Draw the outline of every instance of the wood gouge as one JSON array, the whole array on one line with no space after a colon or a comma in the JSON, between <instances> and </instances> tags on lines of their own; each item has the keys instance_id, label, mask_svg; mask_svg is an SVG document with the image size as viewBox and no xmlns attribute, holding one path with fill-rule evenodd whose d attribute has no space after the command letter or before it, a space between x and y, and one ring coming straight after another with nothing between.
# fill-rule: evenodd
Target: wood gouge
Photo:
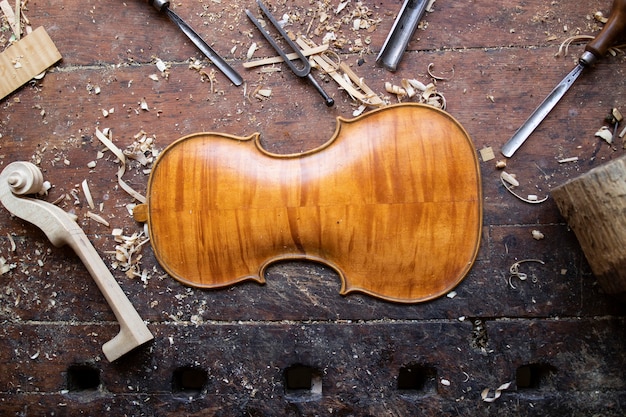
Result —
<instances>
[{"instance_id":1,"label":"wood gouge","mask_svg":"<svg viewBox=\"0 0 626 417\"><path fill-rule=\"evenodd\" d=\"M391 71L396 71L397 66L423 15L430 0L405 0L399 13L376 59L376 63Z\"/></svg>"},{"instance_id":2,"label":"wood gouge","mask_svg":"<svg viewBox=\"0 0 626 417\"><path fill-rule=\"evenodd\" d=\"M165 0L148 0L149 4L159 11L166 13L170 20L174 22L182 31L219 70L231 80L236 86L240 86L243 82L241 75L235 70L209 45L203 40L197 32L186 23L174 12L169 8L170 2Z\"/></svg>"},{"instance_id":3,"label":"wood gouge","mask_svg":"<svg viewBox=\"0 0 626 417\"><path fill-rule=\"evenodd\" d=\"M599 59L605 55L609 48L624 31L626 28L626 0L614 0L612 6L610 15L607 22L599 34L591 41L587 44L583 53L579 59L577 66L556 86L525 122L502 147L501 152L506 157L510 157L515 153L560 100L580 75L584 69L592 65Z\"/></svg>"}]
</instances>

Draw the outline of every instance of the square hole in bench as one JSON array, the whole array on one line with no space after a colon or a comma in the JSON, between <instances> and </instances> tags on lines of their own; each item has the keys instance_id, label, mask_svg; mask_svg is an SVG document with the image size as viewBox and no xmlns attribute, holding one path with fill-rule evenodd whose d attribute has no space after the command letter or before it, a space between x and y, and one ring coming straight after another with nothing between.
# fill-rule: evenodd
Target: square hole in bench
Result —
<instances>
[{"instance_id":1,"label":"square hole in bench","mask_svg":"<svg viewBox=\"0 0 626 417\"><path fill-rule=\"evenodd\" d=\"M397 385L398 390L408 393L419 393L436 392L436 382L437 372L435 368L427 365L410 365L401 368L398 374Z\"/></svg>"},{"instance_id":2,"label":"square hole in bench","mask_svg":"<svg viewBox=\"0 0 626 417\"><path fill-rule=\"evenodd\" d=\"M100 375L100 370L90 365L82 364L74 364L69 367L67 371L67 388L69 392L97 391L101 384Z\"/></svg>"},{"instance_id":3,"label":"square hole in bench","mask_svg":"<svg viewBox=\"0 0 626 417\"><path fill-rule=\"evenodd\" d=\"M303 401L308 401L321 398L322 394L322 375L320 371L315 368L299 364L287 368L284 373L285 379L285 394L290 400Z\"/></svg>"}]
</instances>

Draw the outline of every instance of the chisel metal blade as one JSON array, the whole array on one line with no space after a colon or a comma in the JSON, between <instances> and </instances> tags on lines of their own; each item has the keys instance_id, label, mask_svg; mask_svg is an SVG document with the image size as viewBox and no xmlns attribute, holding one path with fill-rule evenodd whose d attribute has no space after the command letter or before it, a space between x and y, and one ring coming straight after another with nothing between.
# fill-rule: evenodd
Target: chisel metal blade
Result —
<instances>
[{"instance_id":1,"label":"chisel metal blade","mask_svg":"<svg viewBox=\"0 0 626 417\"><path fill-rule=\"evenodd\" d=\"M585 50L581 56L578 64L554 89L533 113L529 118L505 144L501 150L502 154L507 157L511 157L515 151L519 148L558 102L560 99L579 76L585 67L589 67L594 64L597 60L605 55L609 48L617 39L621 35L626 31L626 0L613 0L610 15L605 25L599 34L585 46Z\"/></svg>"},{"instance_id":2,"label":"chisel metal blade","mask_svg":"<svg viewBox=\"0 0 626 417\"><path fill-rule=\"evenodd\" d=\"M535 110L526 121L503 146L501 150L502 154L506 157L511 157L515 152L526 140L530 135L539 125L569 89L582 72L585 66L580 63L551 91L551 92Z\"/></svg>"},{"instance_id":3,"label":"chisel metal blade","mask_svg":"<svg viewBox=\"0 0 626 417\"><path fill-rule=\"evenodd\" d=\"M165 11L170 19L177 24L182 31L206 57L210 59L223 74L225 75L237 86L241 85L243 82L242 76L226 62L197 34L197 32L187 24L174 12L170 8L166 8Z\"/></svg>"},{"instance_id":4,"label":"chisel metal blade","mask_svg":"<svg viewBox=\"0 0 626 417\"><path fill-rule=\"evenodd\" d=\"M159 11L166 13L169 19L177 25L181 30L204 55L225 75L237 86L243 85L243 79L239 73L235 70L209 45L203 40L201 36L173 11L170 8L170 2L166 0L148 0L149 4Z\"/></svg>"}]
</instances>

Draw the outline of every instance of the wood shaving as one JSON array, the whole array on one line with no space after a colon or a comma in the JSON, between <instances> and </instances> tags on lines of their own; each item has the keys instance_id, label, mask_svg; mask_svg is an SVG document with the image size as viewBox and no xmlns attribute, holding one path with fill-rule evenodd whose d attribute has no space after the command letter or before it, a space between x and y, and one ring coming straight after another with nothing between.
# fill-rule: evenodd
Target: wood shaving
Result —
<instances>
[{"instance_id":1,"label":"wood shaving","mask_svg":"<svg viewBox=\"0 0 626 417\"><path fill-rule=\"evenodd\" d=\"M505 171L504 170L501 174L501 179L512 186L516 187L520 185L514 174L510 174Z\"/></svg>"},{"instance_id":2,"label":"wood shaving","mask_svg":"<svg viewBox=\"0 0 626 417\"><path fill-rule=\"evenodd\" d=\"M594 13L594 19L599 22L605 24L608 20L609 19L605 17L601 11L598 11Z\"/></svg>"},{"instance_id":3,"label":"wood shaving","mask_svg":"<svg viewBox=\"0 0 626 417\"><path fill-rule=\"evenodd\" d=\"M170 65L165 63L165 62L158 58L157 58L155 62L157 68L163 77L167 79L169 76L169 71Z\"/></svg>"},{"instance_id":4,"label":"wood shaving","mask_svg":"<svg viewBox=\"0 0 626 417\"><path fill-rule=\"evenodd\" d=\"M0 257L0 275L2 275L6 273L15 268L16 268L17 264L13 263L8 263L8 262L4 257Z\"/></svg>"},{"instance_id":5,"label":"wood shaving","mask_svg":"<svg viewBox=\"0 0 626 417\"><path fill-rule=\"evenodd\" d=\"M427 68L428 75L435 80L447 81L453 78L454 76L454 67L452 67L451 71L451 75L450 77L446 77L436 76L433 74L432 69L434 67L434 63L429 63L429 64Z\"/></svg>"},{"instance_id":6,"label":"wood shaving","mask_svg":"<svg viewBox=\"0 0 626 417\"><path fill-rule=\"evenodd\" d=\"M446 106L446 101L444 96L436 90L434 83L425 84L415 79L403 79L400 86L387 82L385 84L385 90L390 93L396 95L397 100L400 102L406 98L417 98L418 102L445 110ZM419 94L415 93L419 90Z\"/></svg>"},{"instance_id":7,"label":"wood shaving","mask_svg":"<svg viewBox=\"0 0 626 417\"><path fill-rule=\"evenodd\" d=\"M10 251L13 252L16 250L16 244L13 238L10 233L7 233L7 238L9 239L10 245Z\"/></svg>"},{"instance_id":8,"label":"wood shaving","mask_svg":"<svg viewBox=\"0 0 626 417\"><path fill-rule=\"evenodd\" d=\"M329 76L345 91L349 94L352 99L363 105L378 107L384 104L383 100L372 90L368 87L363 78L354 73L346 64L342 62L338 54L330 51L311 55L311 60L317 69ZM296 42L302 49L304 53L309 53L318 47L312 41L301 38L297 38Z\"/></svg>"},{"instance_id":9,"label":"wood shaving","mask_svg":"<svg viewBox=\"0 0 626 417\"><path fill-rule=\"evenodd\" d=\"M149 242L149 238L145 237L143 232L139 233L135 232L130 236L125 236L122 229L117 228L112 231L113 238L117 244L114 252L109 252L115 256L115 260L112 265L112 269L119 269L123 271L128 278L135 278L140 277L145 284L148 278L147 271L142 271L140 263L142 257L141 250L144 245Z\"/></svg>"},{"instance_id":10,"label":"wood shaving","mask_svg":"<svg viewBox=\"0 0 626 417\"><path fill-rule=\"evenodd\" d=\"M259 66L267 65L271 64L280 63L284 61L281 56L273 56L275 57L264 58L256 60L243 63L244 68L251 68ZM329 46L327 44L318 46L301 51L304 56L310 56L318 54L327 50ZM286 56L291 60L299 59L297 53L290 53Z\"/></svg>"},{"instance_id":11,"label":"wood shaving","mask_svg":"<svg viewBox=\"0 0 626 417\"><path fill-rule=\"evenodd\" d=\"M540 200L534 195L530 195L526 198L522 197L513 191L513 187L519 186L519 182L517 180L513 175L506 173L506 171L502 171L500 178L502 183L507 190L513 195L519 199L525 202L532 204L537 204L545 202L548 198L548 196Z\"/></svg>"},{"instance_id":12,"label":"wood shaving","mask_svg":"<svg viewBox=\"0 0 626 417\"><path fill-rule=\"evenodd\" d=\"M537 240L541 240L545 238L545 235L541 232L538 230L532 230L531 234L533 238L533 239Z\"/></svg>"},{"instance_id":13,"label":"wood shaving","mask_svg":"<svg viewBox=\"0 0 626 417\"><path fill-rule=\"evenodd\" d=\"M261 101L267 100L271 97L272 91L270 88L267 88L257 87L253 93L252 96Z\"/></svg>"},{"instance_id":14,"label":"wood shaving","mask_svg":"<svg viewBox=\"0 0 626 417\"><path fill-rule=\"evenodd\" d=\"M117 174L118 179L118 183L120 187L134 198L142 203L146 203L146 198L142 195L137 192L125 182L122 178L126 170L126 159L123 152L101 131L96 127L96 137L117 157L120 164Z\"/></svg>"},{"instance_id":15,"label":"wood shaving","mask_svg":"<svg viewBox=\"0 0 626 417\"><path fill-rule=\"evenodd\" d=\"M516 289L516 288L512 283L512 278L517 278L521 281L525 281L528 277L527 274L519 271L520 265L527 262L536 262L545 265L544 261L537 259L524 259L513 263L509 269L510 274L509 277L509 284L511 288Z\"/></svg>"},{"instance_id":16,"label":"wood shaving","mask_svg":"<svg viewBox=\"0 0 626 417\"><path fill-rule=\"evenodd\" d=\"M488 388L484 389L481 393L481 397L484 402L488 402L490 403L496 401L501 395L502 391L503 391L509 388L512 383L513 382L509 382L499 386L495 391L493 396L490 396L490 389Z\"/></svg>"},{"instance_id":17,"label":"wood shaving","mask_svg":"<svg viewBox=\"0 0 626 417\"><path fill-rule=\"evenodd\" d=\"M256 42L253 42L248 49L246 56L246 59L249 60L253 57L254 53L257 49L257 45Z\"/></svg>"},{"instance_id":18,"label":"wood shaving","mask_svg":"<svg viewBox=\"0 0 626 417\"><path fill-rule=\"evenodd\" d=\"M21 35L21 28L19 20L19 14L16 14L11 6L7 0L2 0L0 3L0 8L5 15L8 22L14 34L15 40L19 40ZM20 1L18 0L18 5Z\"/></svg>"},{"instance_id":19,"label":"wood shaving","mask_svg":"<svg viewBox=\"0 0 626 417\"><path fill-rule=\"evenodd\" d=\"M483 161L483 162L487 162L491 160L495 159L495 154L492 147L483 147L479 152Z\"/></svg>"},{"instance_id":20,"label":"wood shaving","mask_svg":"<svg viewBox=\"0 0 626 417\"><path fill-rule=\"evenodd\" d=\"M89 206L91 210L95 209L95 205L86 178L82 183L81 185L86 199Z\"/></svg>"},{"instance_id":21,"label":"wood shaving","mask_svg":"<svg viewBox=\"0 0 626 417\"><path fill-rule=\"evenodd\" d=\"M607 126L602 126L599 130L595 132L594 136L601 138L609 144L613 144L613 134Z\"/></svg>"},{"instance_id":22,"label":"wood shaving","mask_svg":"<svg viewBox=\"0 0 626 417\"><path fill-rule=\"evenodd\" d=\"M95 221L108 227L110 226L109 222L107 221L102 217L92 212L88 211L87 212L85 216L85 217L89 218Z\"/></svg>"}]
</instances>

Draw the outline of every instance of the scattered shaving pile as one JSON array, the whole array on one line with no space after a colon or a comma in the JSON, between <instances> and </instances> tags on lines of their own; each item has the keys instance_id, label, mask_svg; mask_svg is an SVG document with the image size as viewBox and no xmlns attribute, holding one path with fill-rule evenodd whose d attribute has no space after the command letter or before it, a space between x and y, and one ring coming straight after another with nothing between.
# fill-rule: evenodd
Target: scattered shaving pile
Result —
<instances>
[{"instance_id":1,"label":"scattered shaving pile","mask_svg":"<svg viewBox=\"0 0 626 417\"><path fill-rule=\"evenodd\" d=\"M112 142L110 130L104 128L102 132L96 128L96 136L117 158L120 165L117 175L119 186L139 202L145 202L145 198L134 190L122 179L127 167L135 167L141 170L143 174L150 174L152 164L158 156L159 152L155 147L155 138L142 130L133 136L133 142L122 151ZM149 278L148 271L141 268L140 262L142 258L141 249L150 240L141 232L136 232L129 236L124 235L123 229L117 227L111 232L117 244L114 251L106 252L113 255L115 259L111 266L124 272L128 278L140 278L145 284ZM131 215L135 205L130 203L127 208ZM103 153L99 152L98 158L102 157Z\"/></svg>"},{"instance_id":2,"label":"scattered shaving pile","mask_svg":"<svg viewBox=\"0 0 626 417\"><path fill-rule=\"evenodd\" d=\"M317 9L314 10L313 20L310 21L307 33L312 29L312 33L323 38L322 43L331 45L336 48L342 49L347 46L349 52L356 53L367 52L367 48L371 43L371 38L369 34L376 30L377 26L381 23L382 19L374 16L372 10L361 2L352 3L348 0L339 3L335 9L329 1L317 1ZM351 34L356 36L352 39L346 36L342 29L345 26L351 30ZM365 38L361 38L361 30L366 33Z\"/></svg>"},{"instance_id":3,"label":"scattered shaving pile","mask_svg":"<svg viewBox=\"0 0 626 417\"><path fill-rule=\"evenodd\" d=\"M142 282L146 283L149 277L147 270L141 268L140 262L142 258L141 249L150 240L144 234L135 232L130 236L125 236L122 229L117 228L112 231L112 235L117 244L114 252L109 252L115 256L115 261L110 265L114 269L119 269L125 272L127 278L141 278Z\"/></svg>"},{"instance_id":4,"label":"scattered shaving pile","mask_svg":"<svg viewBox=\"0 0 626 417\"><path fill-rule=\"evenodd\" d=\"M416 99L421 103L429 105L445 110L446 108L446 100L442 93L438 92L434 83L425 84L415 79L403 79L400 87L389 82L385 82L385 88L387 92L396 95L398 101L400 102L405 99Z\"/></svg>"}]
</instances>

